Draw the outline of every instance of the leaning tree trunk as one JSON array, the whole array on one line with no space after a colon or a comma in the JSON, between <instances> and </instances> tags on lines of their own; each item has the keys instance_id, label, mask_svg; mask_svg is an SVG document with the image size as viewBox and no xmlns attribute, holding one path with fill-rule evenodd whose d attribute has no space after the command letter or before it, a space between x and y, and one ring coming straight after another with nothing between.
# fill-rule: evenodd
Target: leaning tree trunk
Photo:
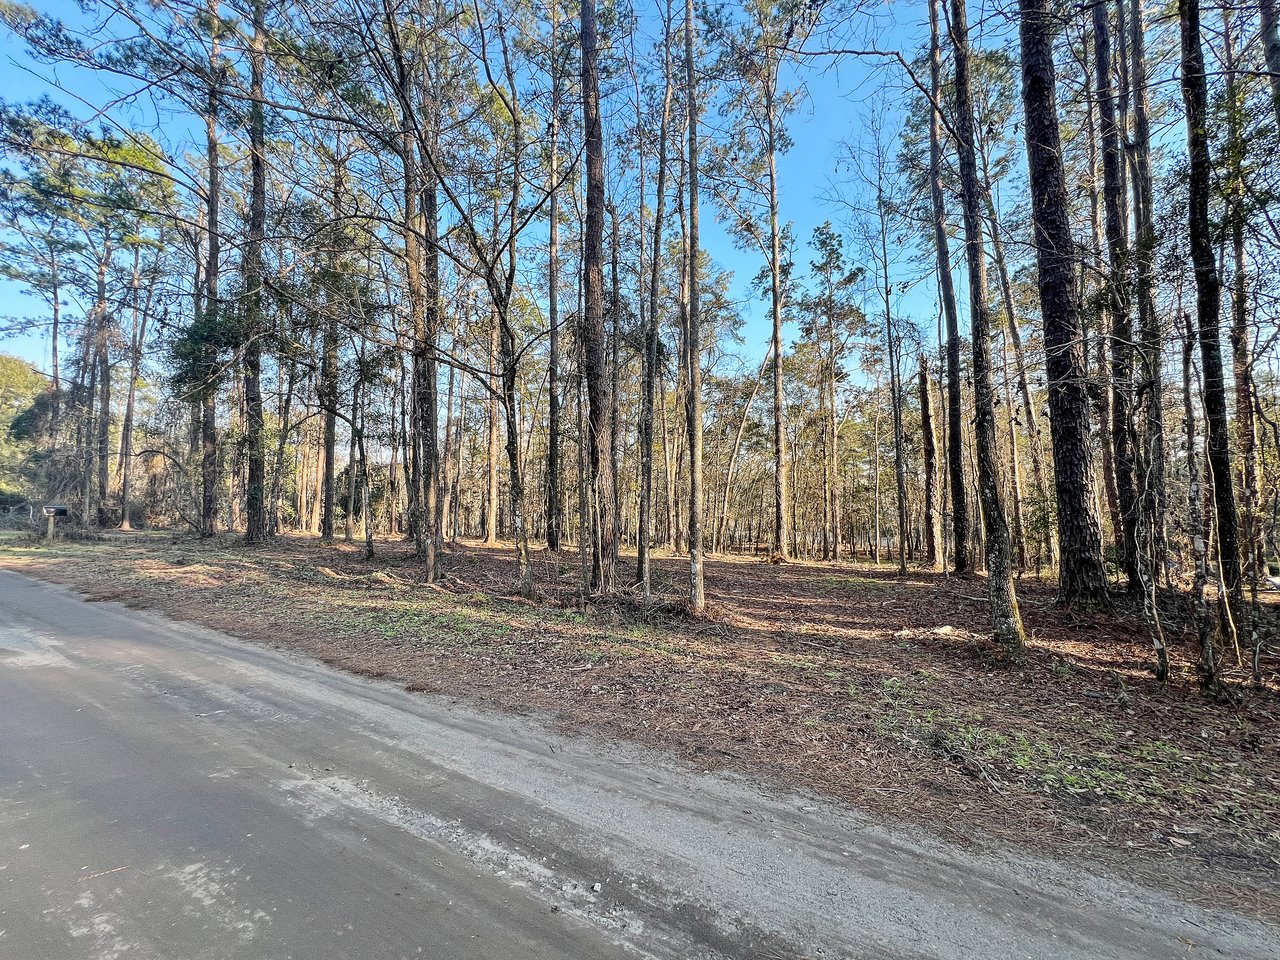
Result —
<instances>
[{"instance_id":1,"label":"leaning tree trunk","mask_svg":"<svg viewBox=\"0 0 1280 960\"><path fill-rule=\"evenodd\" d=\"M1083 332L1076 284L1077 260L1072 234L1057 110L1051 15L1048 0L1019 0L1022 61L1022 88L1042 318L1044 333L1060 551L1059 604L1105 604L1107 597L1107 583L1101 548L1101 533L1090 488L1092 470Z\"/></svg>"},{"instance_id":2,"label":"leaning tree trunk","mask_svg":"<svg viewBox=\"0 0 1280 960\"><path fill-rule=\"evenodd\" d=\"M989 598L994 639L1009 650L1022 647L1025 638L1012 578L1010 537L998 470L998 445L995 418L995 391L992 373L990 312L986 297L987 281L976 145L968 31L965 0L952 0L951 34L955 50L956 129L963 207L970 300L975 414L975 438L979 496L982 508Z\"/></svg>"},{"instance_id":3,"label":"leaning tree trunk","mask_svg":"<svg viewBox=\"0 0 1280 960\"><path fill-rule=\"evenodd\" d=\"M139 304L139 252L135 247L135 255L132 288L134 298L132 332L130 339L130 359L126 403L121 429L121 442L118 469L121 487L120 501L122 514L120 530L132 530L130 514L133 487L134 429L136 400L143 351L155 288L156 278L154 271L149 279L145 302Z\"/></svg>"},{"instance_id":4,"label":"leaning tree trunk","mask_svg":"<svg viewBox=\"0 0 1280 960\"><path fill-rule=\"evenodd\" d=\"M1018 434L1011 386L1013 378L1010 374L1009 339L1006 335L1001 341L1001 371L1005 384L1003 399L1008 427L1007 437L1009 462L1008 473L1008 491L1012 508L1012 528L1018 574L1024 573L1028 567L1028 556L1026 526L1024 522L1024 503Z\"/></svg>"},{"instance_id":5,"label":"leaning tree trunk","mask_svg":"<svg viewBox=\"0 0 1280 960\"><path fill-rule=\"evenodd\" d=\"M720 511L717 520L714 538L717 549L725 550L725 534L733 487L733 482L740 456L743 439L751 410L755 403L769 360L769 353L765 357L754 381L751 391L744 404L742 414L735 432L726 467Z\"/></svg>"},{"instance_id":6,"label":"leaning tree trunk","mask_svg":"<svg viewBox=\"0 0 1280 960\"><path fill-rule=\"evenodd\" d=\"M1041 432L1031 391L1024 346L1014 305L1012 285L1009 274L1002 233L984 160L984 196L988 223L991 233L994 256L1004 309L1009 344L1012 348L1016 383L1023 415L1025 419L1030 452L1034 490L1039 506L1043 510L1049 502L1049 492ZM1050 532L1044 531L1044 538L1050 565L1054 563L1054 538Z\"/></svg>"}]
</instances>

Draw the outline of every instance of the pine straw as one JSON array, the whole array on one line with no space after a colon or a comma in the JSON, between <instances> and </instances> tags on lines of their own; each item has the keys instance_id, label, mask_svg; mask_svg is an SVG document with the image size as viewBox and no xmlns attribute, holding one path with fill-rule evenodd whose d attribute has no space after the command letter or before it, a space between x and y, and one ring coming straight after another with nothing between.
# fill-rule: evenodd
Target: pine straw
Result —
<instances>
[{"instance_id":1,"label":"pine straw","mask_svg":"<svg viewBox=\"0 0 1280 960\"><path fill-rule=\"evenodd\" d=\"M1057 610L1051 584L1025 580L1019 590L1031 640L1024 654L1012 663L985 639L983 581L916 572L900 580L885 568L717 559L707 562L708 613L692 618L679 601L688 568L677 558L654 559L656 601L648 605L628 596L582 608L577 554L537 554L538 603L511 597L514 568L509 549L467 545L449 551L444 584L428 587L404 544L379 542L375 561L363 561L355 547L285 537L267 550L135 534L99 544L0 547L0 564L71 584L97 598L143 605L260 642L305 651L331 664L424 691L479 697L509 710L552 710L566 725L657 746L695 765L761 775L773 783L837 798L980 848L1011 842L1159 885L1176 894L1278 921L1280 911L1280 687L1274 654L1264 662L1264 689L1247 688L1245 668L1234 666L1226 699L1207 697L1196 683L1196 651L1172 617L1169 684L1155 683L1146 631L1130 612L1083 614Z\"/></svg>"}]
</instances>

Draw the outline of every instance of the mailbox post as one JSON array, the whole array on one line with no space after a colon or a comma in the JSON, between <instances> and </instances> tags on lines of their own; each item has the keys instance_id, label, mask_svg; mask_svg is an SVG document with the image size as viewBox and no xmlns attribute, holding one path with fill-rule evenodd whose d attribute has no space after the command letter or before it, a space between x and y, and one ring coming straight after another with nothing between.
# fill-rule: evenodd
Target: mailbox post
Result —
<instances>
[{"instance_id":1,"label":"mailbox post","mask_svg":"<svg viewBox=\"0 0 1280 960\"><path fill-rule=\"evenodd\" d=\"M42 511L47 520L47 528L46 541L51 544L54 538L55 524L56 519L60 517L66 517L70 514L68 507L64 505L50 504L43 507Z\"/></svg>"}]
</instances>

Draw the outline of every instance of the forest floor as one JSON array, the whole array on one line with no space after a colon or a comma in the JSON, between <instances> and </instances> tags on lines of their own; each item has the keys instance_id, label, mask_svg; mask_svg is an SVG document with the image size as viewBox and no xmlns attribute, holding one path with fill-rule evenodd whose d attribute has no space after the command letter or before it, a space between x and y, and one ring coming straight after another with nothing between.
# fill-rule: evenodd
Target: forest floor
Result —
<instances>
[{"instance_id":1,"label":"forest floor","mask_svg":"<svg viewBox=\"0 0 1280 960\"><path fill-rule=\"evenodd\" d=\"M286 536L261 549L152 534L115 535L47 547L13 535L0 539L0 566L71 585L93 598L146 607L263 643L298 650L357 673L402 683L411 690L479 698L509 710L552 710L569 729L602 733L666 749L700 768L727 768L841 800L978 848L1011 843L1161 887L1177 895L1278 922L1280 913L1280 663L1264 662L1264 689L1247 688L1242 668L1224 698L1212 699L1197 684L1194 649L1171 622L1171 681L1156 683L1147 631L1133 613L1069 614L1054 607L1053 583L1024 579L1018 590L1031 641L1019 660L1007 662L987 640L983 582L863 563L774 565L745 557L707 561L708 614L692 619L678 604L688 565L678 558L655 558L655 587L664 601L648 609L630 600L582 607L577 553L536 555L538 604L511 596L514 568L510 549L465 544L447 552L444 583L430 588L405 544L382 540L371 562L354 546ZM1278 608L1274 591L1266 602L1273 617Z\"/></svg>"}]
</instances>

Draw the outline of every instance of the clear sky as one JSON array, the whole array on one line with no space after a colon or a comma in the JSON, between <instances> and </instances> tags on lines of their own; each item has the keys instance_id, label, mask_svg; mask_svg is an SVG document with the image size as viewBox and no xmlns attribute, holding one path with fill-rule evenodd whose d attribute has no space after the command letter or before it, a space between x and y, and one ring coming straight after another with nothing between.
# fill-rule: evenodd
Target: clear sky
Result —
<instances>
[{"instance_id":1,"label":"clear sky","mask_svg":"<svg viewBox=\"0 0 1280 960\"><path fill-rule=\"evenodd\" d=\"M849 208L830 199L834 192L858 192L857 179L847 162L849 143L865 142L867 116L879 113L891 138L900 126L910 97L910 86L898 66L876 58L815 58L795 70L793 82L804 86L806 97L787 123L795 145L779 161L782 218L794 222L796 274L803 277L811 254L807 244L814 227L829 219L840 229L849 228ZM738 251L715 219L713 203L707 198L703 219L705 247L716 262L734 273L733 293L747 318L742 351L749 361L762 357L768 338L768 308L750 289L750 281L764 265L759 253ZM867 4L832 43L913 52L927 39L927 4L914 2ZM0 94L11 101L25 101L47 93L85 116L85 104L77 104L38 78L49 68L32 64L18 39L5 31L0 34ZM932 277L907 261L912 252L904 249L895 254L901 274L894 282L905 282L894 309L915 321L930 339L935 327L935 291ZM0 281L0 318L40 316L43 305L38 299L23 295L14 283ZM0 350L16 353L47 369L49 349L42 331L0 341ZM61 68L60 80L90 103L105 100L105 92L92 79L76 78ZM977 5L969 12L975 33L1003 27L1003 17ZM76 10L70 0L37 0L36 7L73 18ZM856 258L857 243L848 243L846 249Z\"/></svg>"}]
</instances>

